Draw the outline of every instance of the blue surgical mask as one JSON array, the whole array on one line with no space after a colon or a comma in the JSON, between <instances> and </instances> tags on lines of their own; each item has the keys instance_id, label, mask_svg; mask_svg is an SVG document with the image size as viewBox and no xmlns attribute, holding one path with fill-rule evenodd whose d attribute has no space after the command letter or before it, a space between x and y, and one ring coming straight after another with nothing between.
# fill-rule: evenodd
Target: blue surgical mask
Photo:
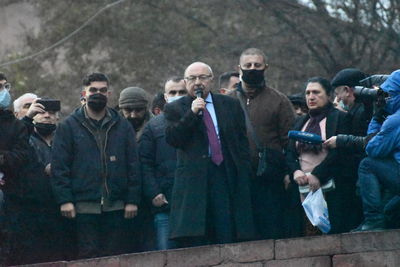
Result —
<instances>
[{"instance_id":1,"label":"blue surgical mask","mask_svg":"<svg viewBox=\"0 0 400 267\"><path fill-rule=\"evenodd\" d=\"M167 102L170 103L179 99L183 97L183 95L176 95L178 96L169 97L167 98Z\"/></svg>"},{"instance_id":2,"label":"blue surgical mask","mask_svg":"<svg viewBox=\"0 0 400 267\"><path fill-rule=\"evenodd\" d=\"M11 96L8 90L4 89L0 91L0 109L5 109L9 107L11 103Z\"/></svg>"},{"instance_id":3,"label":"blue surgical mask","mask_svg":"<svg viewBox=\"0 0 400 267\"><path fill-rule=\"evenodd\" d=\"M348 106L344 104L342 100L341 99L338 103L341 108L347 111L349 111L349 107Z\"/></svg>"}]
</instances>

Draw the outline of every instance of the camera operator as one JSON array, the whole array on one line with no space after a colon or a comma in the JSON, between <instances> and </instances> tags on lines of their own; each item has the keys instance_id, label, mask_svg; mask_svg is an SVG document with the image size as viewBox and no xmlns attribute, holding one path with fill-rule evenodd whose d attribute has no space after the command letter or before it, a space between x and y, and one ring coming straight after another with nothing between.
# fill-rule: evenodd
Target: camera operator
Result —
<instances>
[{"instance_id":1,"label":"camera operator","mask_svg":"<svg viewBox=\"0 0 400 267\"><path fill-rule=\"evenodd\" d=\"M387 115L385 110L382 108L385 104L385 91L379 90L379 86L383 83L389 75L373 75L359 81L360 86L356 86L352 88L351 92L348 96L348 98L344 97L340 87L336 87L337 99L340 94L340 99L343 107L349 107L344 102L349 103L348 99L352 100L357 106L363 105L363 108L358 108L358 111L353 115L352 111L348 113L352 118L353 130L351 135L342 135L334 136L327 140L324 145L330 148L345 148L353 152L358 153L358 162L362 160L365 156L365 147L368 142L379 130L380 126ZM357 125L364 125L361 127L357 127ZM375 107L375 114L374 111L374 105ZM365 122L367 123L365 128ZM336 81L333 80L332 83Z\"/></svg>"},{"instance_id":2,"label":"camera operator","mask_svg":"<svg viewBox=\"0 0 400 267\"><path fill-rule=\"evenodd\" d=\"M369 141L366 147L366 152L368 156L360 163L359 172L359 185L363 205L364 221L355 231L367 231L385 229L386 225L383 208L384 209L382 194L382 190L388 190L397 195L400 194L400 117L400 69L393 72L381 86L382 91L386 94L384 108L379 111L374 117L370 124L369 130L378 131L376 135Z\"/></svg>"},{"instance_id":3,"label":"camera operator","mask_svg":"<svg viewBox=\"0 0 400 267\"><path fill-rule=\"evenodd\" d=\"M357 97L354 92L354 88L361 85L360 81L366 78L368 76L366 74L357 69L352 68L348 68L342 70L336 74L331 83L339 102L342 102L344 108L348 113L351 118L352 122L352 128L351 133L354 135L360 135L364 136L366 134L369 122L371 118L372 114L369 109L365 107L365 102L360 101ZM368 107L373 105L368 103Z\"/></svg>"},{"instance_id":4,"label":"camera operator","mask_svg":"<svg viewBox=\"0 0 400 267\"><path fill-rule=\"evenodd\" d=\"M347 197L348 207L350 208L348 218L350 229L356 227L362 220L362 211L361 200L356 194L356 185L358 177L357 172L360 161L365 157L363 146L357 144L363 141L362 137L366 135L369 123L372 116L372 100L365 101L356 95L355 91L356 87L361 85L360 81L365 79L367 75L359 70L352 68L347 68L338 72L331 82L332 85L335 89L335 93L338 100L342 107L346 110L351 122L350 134L334 136L325 141L324 146L331 149L337 148L349 150L349 157L345 164L347 170L346 174L348 178L347 191ZM353 143L357 143L356 147ZM361 147L361 149L356 148Z\"/></svg>"}]
</instances>

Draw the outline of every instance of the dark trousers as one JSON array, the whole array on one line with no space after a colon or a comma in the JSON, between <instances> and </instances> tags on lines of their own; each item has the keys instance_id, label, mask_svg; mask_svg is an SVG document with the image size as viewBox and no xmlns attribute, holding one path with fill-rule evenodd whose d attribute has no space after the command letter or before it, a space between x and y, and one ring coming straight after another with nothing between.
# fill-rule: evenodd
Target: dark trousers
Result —
<instances>
[{"instance_id":1,"label":"dark trousers","mask_svg":"<svg viewBox=\"0 0 400 267\"><path fill-rule=\"evenodd\" d=\"M74 233L71 229L71 222L61 217L58 211L50 210L42 210L33 206L27 207L29 205L21 205L19 209L14 205L7 210L7 251L7 264L13 265L20 264L29 264L65 260L70 260L74 258Z\"/></svg>"},{"instance_id":2,"label":"dark trousers","mask_svg":"<svg viewBox=\"0 0 400 267\"><path fill-rule=\"evenodd\" d=\"M283 183L283 176L279 183L265 176L259 177L257 176L252 179L251 183L252 205L255 225L257 232L257 239L278 239L284 237L285 227L283 217L286 194Z\"/></svg>"},{"instance_id":3,"label":"dark trousers","mask_svg":"<svg viewBox=\"0 0 400 267\"><path fill-rule=\"evenodd\" d=\"M210 161L208 165L207 185L208 190L207 195L206 236L198 237L194 237L180 238L176 240L179 247L188 247L215 244L231 243L234 242L234 226L231 200L225 167L223 163L219 166L216 165Z\"/></svg>"},{"instance_id":4,"label":"dark trousers","mask_svg":"<svg viewBox=\"0 0 400 267\"><path fill-rule=\"evenodd\" d=\"M156 245L155 244L155 229L153 223L153 216L151 212L150 205L149 203L143 202L139 210L138 211L138 215L128 222L128 226L131 230L127 233L129 236L130 241L128 247L128 253L134 253L155 250Z\"/></svg>"},{"instance_id":5,"label":"dark trousers","mask_svg":"<svg viewBox=\"0 0 400 267\"><path fill-rule=\"evenodd\" d=\"M378 159L367 157L361 163L359 169L359 183L361 196L363 205L364 217L365 219L376 220L384 220L384 207L385 203L383 200L382 192L385 188L394 194L400 194L400 165L394 158Z\"/></svg>"},{"instance_id":6,"label":"dark trousers","mask_svg":"<svg viewBox=\"0 0 400 267\"><path fill-rule=\"evenodd\" d=\"M76 221L77 227L78 249L78 258L89 258L121 254L125 253L127 246L126 234L127 230L127 220L123 218L124 214L123 210L118 211L106 212L99 214L77 214Z\"/></svg>"}]
</instances>

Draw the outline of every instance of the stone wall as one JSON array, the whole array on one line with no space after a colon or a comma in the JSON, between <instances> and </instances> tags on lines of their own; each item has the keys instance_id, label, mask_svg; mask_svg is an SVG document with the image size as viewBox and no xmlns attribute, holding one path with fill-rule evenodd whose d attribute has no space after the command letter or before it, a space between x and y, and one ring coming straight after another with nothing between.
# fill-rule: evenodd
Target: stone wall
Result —
<instances>
[{"instance_id":1,"label":"stone wall","mask_svg":"<svg viewBox=\"0 0 400 267\"><path fill-rule=\"evenodd\" d=\"M227 267L294 267L325 266L342 267L359 266L368 267L391 266L396 267L400 266L400 229L390 231L358 233L289 239L256 241L232 244L208 246L174 250L123 255L110 257L67 262L58 262L35 265L37 266L72 267L97 266L126 267L130 266L151 267L202 266Z\"/></svg>"}]
</instances>

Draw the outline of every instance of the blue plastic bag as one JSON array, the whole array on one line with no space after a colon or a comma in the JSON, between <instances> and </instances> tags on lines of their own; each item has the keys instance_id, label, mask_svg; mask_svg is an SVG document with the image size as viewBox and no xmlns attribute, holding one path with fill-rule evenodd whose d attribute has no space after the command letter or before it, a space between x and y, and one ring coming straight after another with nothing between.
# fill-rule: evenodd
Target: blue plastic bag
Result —
<instances>
[{"instance_id":1,"label":"blue plastic bag","mask_svg":"<svg viewBox=\"0 0 400 267\"><path fill-rule=\"evenodd\" d=\"M331 229L331 225L329 220L329 216L327 204L324 198L321 188L316 191L308 193L306 198L302 204L306 214L308 218L312 225L317 227L324 233L328 233Z\"/></svg>"}]
</instances>

